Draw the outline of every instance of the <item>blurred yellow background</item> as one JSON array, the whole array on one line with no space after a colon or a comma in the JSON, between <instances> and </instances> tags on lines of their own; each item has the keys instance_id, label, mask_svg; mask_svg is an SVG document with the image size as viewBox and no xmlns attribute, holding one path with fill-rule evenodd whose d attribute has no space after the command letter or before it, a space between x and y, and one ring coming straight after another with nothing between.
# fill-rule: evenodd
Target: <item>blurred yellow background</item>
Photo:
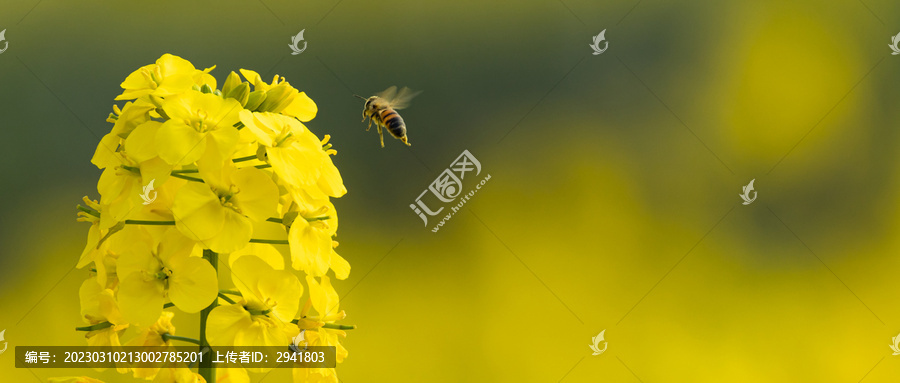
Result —
<instances>
[{"instance_id":1,"label":"blurred yellow background","mask_svg":"<svg viewBox=\"0 0 900 383\"><path fill-rule=\"evenodd\" d=\"M900 373L900 356L891 356L891 338L900 331L897 278L900 274L899 111L900 56L890 56L890 37L900 32L900 4L886 0L681 2L557 0L514 2L325 1L121 2L43 0L3 4L0 19L10 48L0 56L0 176L4 215L0 215L0 326L11 349L0 357L0 381L41 382L52 376L89 375L111 382L135 381L112 371L15 369L11 350L18 345L83 345L77 290L88 271L72 269L85 243L88 225L75 222L75 208L84 194L96 199L99 171L89 162L97 142L111 127L105 120L126 74L166 53L182 56L201 68L212 66L220 85L229 71L245 68L283 76L318 102L319 116L307 125L319 135L330 134L349 194L335 202L341 221L338 251L352 263L351 278L335 283L348 322L360 326L344 341L350 355L337 371L342 382L896 382ZM407 206L466 148L478 158L491 180L435 234ZM394 84L424 91L403 114L409 129L410 149L389 138L384 149L359 120L362 105L352 94L370 95ZM197 315L176 314L177 335L197 336ZM609 350L593 357L587 344L604 328ZM286 45L303 28L309 49L295 57ZM606 29L609 51L591 56L591 37ZM740 189L755 178L756 202L741 206ZM290 382L289 369L254 378L258 382Z\"/></svg>"}]
</instances>

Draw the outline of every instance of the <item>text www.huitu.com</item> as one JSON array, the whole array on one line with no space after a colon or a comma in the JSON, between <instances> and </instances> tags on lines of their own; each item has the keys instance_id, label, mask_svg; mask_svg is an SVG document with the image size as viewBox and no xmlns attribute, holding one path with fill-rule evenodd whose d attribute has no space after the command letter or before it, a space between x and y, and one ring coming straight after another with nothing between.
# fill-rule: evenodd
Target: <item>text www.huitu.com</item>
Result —
<instances>
[{"instance_id":1,"label":"text www.huitu.com","mask_svg":"<svg viewBox=\"0 0 900 383\"><path fill-rule=\"evenodd\" d=\"M445 216L441 220L432 230L433 234L439 231L441 227L447 223L467 202L470 199L480 190L482 186L486 184L491 178L491 174L487 174L472 190L470 190L467 194L460 196L460 201L455 205L450 207L450 212Z\"/></svg>"}]
</instances>

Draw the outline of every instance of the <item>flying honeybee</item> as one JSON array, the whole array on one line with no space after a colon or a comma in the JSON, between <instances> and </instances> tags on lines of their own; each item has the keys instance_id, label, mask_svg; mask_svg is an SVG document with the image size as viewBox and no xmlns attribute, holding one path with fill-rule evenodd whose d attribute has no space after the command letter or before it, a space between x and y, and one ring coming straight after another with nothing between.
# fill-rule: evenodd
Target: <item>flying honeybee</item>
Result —
<instances>
[{"instance_id":1,"label":"flying honeybee","mask_svg":"<svg viewBox=\"0 0 900 383\"><path fill-rule=\"evenodd\" d=\"M382 128L386 129L391 135L400 140L409 147L410 145L406 133L407 129L403 119L396 110L402 109L408 106L410 100L421 92L414 92L407 87L401 88L398 93L396 86L392 86L386 90L368 98L353 95L366 101L363 113L363 122L369 117L369 123L366 130L369 130L373 121L375 122L381 141L381 147L384 147L383 135Z\"/></svg>"}]
</instances>

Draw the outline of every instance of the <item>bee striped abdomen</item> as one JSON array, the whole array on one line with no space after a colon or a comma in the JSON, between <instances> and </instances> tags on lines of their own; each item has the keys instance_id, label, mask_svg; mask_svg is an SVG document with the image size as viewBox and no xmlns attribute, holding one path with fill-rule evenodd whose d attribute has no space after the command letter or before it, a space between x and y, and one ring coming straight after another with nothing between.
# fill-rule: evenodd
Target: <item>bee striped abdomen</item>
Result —
<instances>
[{"instance_id":1,"label":"bee striped abdomen","mask_svg":"<svg viewBox=\"0 0 900 383\"><path fill-rule=\"evenodd\" d=\"M392 109L388 108L383 110L379 111L379 116L382 123L393 136L397 138L405 137L406 133L406 129L405 124L401 116L395 111Z\"/></svg>"}]
</instances>

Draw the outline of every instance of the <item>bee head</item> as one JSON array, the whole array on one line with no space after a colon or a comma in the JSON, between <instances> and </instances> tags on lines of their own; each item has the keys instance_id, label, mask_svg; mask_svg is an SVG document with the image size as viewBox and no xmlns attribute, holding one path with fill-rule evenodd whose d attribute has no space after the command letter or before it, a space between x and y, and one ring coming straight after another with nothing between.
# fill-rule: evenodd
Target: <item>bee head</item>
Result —
<instances>
[{"instance_id":1,"label":"bee head","mask_svg":"<svg viewBox=\"0 0 900 383\"><path fill-rule=\"evenodd\" d=\"M356 97L365 100L365 102L364 109L368 110L370 109L374 109L374 101L378 98L377 96L373 96L368 98L364 98L364 97L357 95L353 95Z\"/></svg>"}]
</instances>

